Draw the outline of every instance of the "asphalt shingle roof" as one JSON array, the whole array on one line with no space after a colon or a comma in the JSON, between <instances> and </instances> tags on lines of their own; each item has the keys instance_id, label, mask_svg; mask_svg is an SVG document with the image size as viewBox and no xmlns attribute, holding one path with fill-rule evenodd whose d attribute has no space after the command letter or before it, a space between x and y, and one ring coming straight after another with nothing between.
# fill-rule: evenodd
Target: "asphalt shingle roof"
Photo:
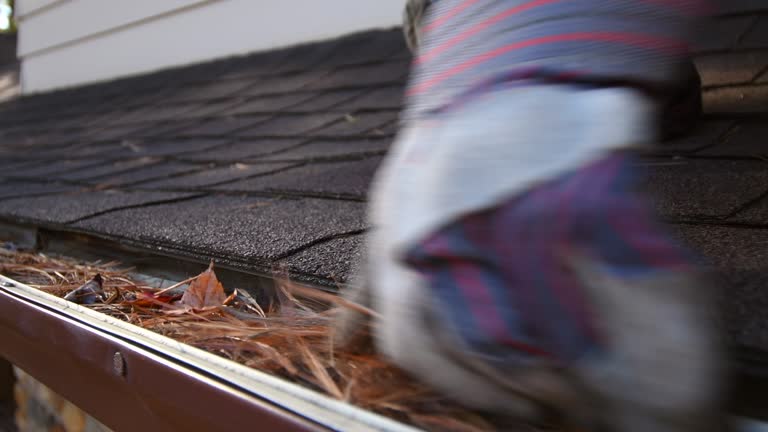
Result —
<instances>
[{"instance_id":1,"label":"asphalt shingle roof","mask_svg":"<svg viewBox=\"0 0 768 432\"><path fill-rule=\"evenodd\" d=\"M136 206L79 220L70 226L77 230L97 233L151 247L172 250L181 255L201 259L212 257L231 265L242 267L246 266L269 275L278 261L333 239L360 234L365 227L364 216L365 206L362 202L306 198L270 198L250 196L225 196L212 194L205 196L146 206ZM315 256L323 262L333 263L332 268L338 268L337 260L349 262L349 251L337 250L322 256Z\"/></svg>"},{"instance_id":2,"label":"asphalt shingle roof","mask_svg":"<svg viewBox=\"0 0 768 432\"><path fill-rule=\"evenodd\" d=\"M365 223L365 197L372 177L395 134L410 57L398 29L367 32L329 41L164 71L139 77L20 98L0 104L0 222L36 224L54 230L73 231L116 240L139 247L208 261L211 257L232 266L264 273L285 265L295 278L331 287L345 280L360 253ZM768 8L763 0L730 1L695 46L695 61L702 75L706 116L695 133L644 152L643 168L650 175L645 185L670 228L704 257L723 278L722 301L734 343L768 350L768 325L762 317L768 302L768 181Z\"/></svg>"}]
</instances>

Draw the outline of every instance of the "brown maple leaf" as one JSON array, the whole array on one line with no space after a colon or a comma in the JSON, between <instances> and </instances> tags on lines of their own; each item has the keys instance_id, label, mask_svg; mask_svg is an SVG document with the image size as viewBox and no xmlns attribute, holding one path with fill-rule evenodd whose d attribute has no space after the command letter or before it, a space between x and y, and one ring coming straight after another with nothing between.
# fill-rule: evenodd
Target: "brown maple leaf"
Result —
<instances>
[{"instance_id":1,"label":"brown maple leaf","mask_svg":"<svg viewBox=\"0 0 768 432\"><path fill-rule=\"evenodd\" d=\"M190 309L198 311L211 309L220 307L232 301L236 295L236 291L231 295L227 297L222 285L218 280L213 270L213 261L211 261L209 268L198 276L192 281L180 300L179 305L186 309Z\"/></svg>"}]
</instances>

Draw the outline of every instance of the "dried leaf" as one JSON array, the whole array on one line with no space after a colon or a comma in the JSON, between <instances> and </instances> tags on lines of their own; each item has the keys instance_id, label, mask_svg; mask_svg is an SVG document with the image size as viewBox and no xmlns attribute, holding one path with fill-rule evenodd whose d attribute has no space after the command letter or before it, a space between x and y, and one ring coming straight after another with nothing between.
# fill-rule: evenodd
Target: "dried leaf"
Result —
<instances>
[{"instance_id":1,"label":"dried leaf","mask_svg":"<svg viewBox=\"0 0 768 432\"><path fill-rule=\"evenodd\" d=\"M180 305L189 309L196 310L202 310L220 307L227 304L236 297L236 291L228 297L225 293L222 285L218 280L213 270L213 261L211 261L209 268L193 280L181 298Z\"/></svg>"},{"instance_id":2,"label":"dried leaf","mask_svg":"<svg viewBox=\"0 0 768 432\"><path fill-rule=\"evenodd\" d=\"M147 292L137 292L134 299L125 303L127 303L139 307L149 308L150 307L161 307L171 303L180 299L181 295L179 294L168 294L157 292L153 293Z\"/></svg>"},{"instance_id":3,"label":"dried leaf","mask_svg":"<svg viewBox=\"0 0 768 432\"><path fill-rule=\"evenodd\" d=\"M91 304L103 301L103 299L101 295L103 291L103 280L101 275L98 274L81 286L67 294L63 299L80 304Z\"/></svg>"}]
</instances>

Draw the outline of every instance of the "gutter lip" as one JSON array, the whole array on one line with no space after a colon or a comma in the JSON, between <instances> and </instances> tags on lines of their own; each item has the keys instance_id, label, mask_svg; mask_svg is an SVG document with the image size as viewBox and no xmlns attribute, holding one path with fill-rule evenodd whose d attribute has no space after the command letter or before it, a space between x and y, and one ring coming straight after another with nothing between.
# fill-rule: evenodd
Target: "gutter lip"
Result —
<instances>
[{"instance_id":1,"label":"gutter lip","mask_svg":"<svg viewBox=\"0 0 768 432\"><path fill-rule=\"evenodd\" d=\"M4 276L0 275L0 295L36 309L39 315L46 313L55 318L62 327L82 333L82 328L87 327L92 338L101 337L140 353L142 361L175 368L190 379L206 378L206 384L211 390L208 395L200 395L200 405L205 407L207 396L215 397L214 385L226 391L238 393L252 400L253 409L251 414L254 421L264 416L293 416L309 422L303 427L298 427L294 430L316 430L318 426L323 429L342 430L410 432L419 430L414 428L334 399L252 368L244 366L131 324L67 301ZM83 357L82 353L62 353L70 344L60 344L47 350L51 356L45 360L54 365L56 358L64 354L74 357ZM37 320L37 316L25 316L25 320L13 322L2 322L4 314L0 314L0 326L15 327L21 334L31 332L23 329L25 322ZM266 403L284 413L278 414L257 406ZM6 354L14 348L0 342L0 354ZM88 369L103 369L104 365L88 364ZM82 377L72 376L72 385L77 386ZM0 304L0 312L9 304L4 299ZM122 415L131 415L129 410L124 410ZM25 364L14 363L21 368L25 369ZM107 419L99 418L107 424L112 423ZM89 395L79 392L85 399ZM81 340L81 345L89 343Z\"/></svg>"}]
</instances>

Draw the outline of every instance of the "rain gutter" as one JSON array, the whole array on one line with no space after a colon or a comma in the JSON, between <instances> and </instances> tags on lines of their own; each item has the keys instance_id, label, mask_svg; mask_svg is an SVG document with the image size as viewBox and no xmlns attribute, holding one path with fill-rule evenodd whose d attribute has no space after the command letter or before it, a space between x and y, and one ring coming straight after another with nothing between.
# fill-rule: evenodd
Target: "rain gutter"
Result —
<instances>
[{"instance_id":1,"label":"rain gutter","mask_svg":"<svg viewBox=\"0 0 768 432\"><path fill-rule=\"evenodd\" d=\"M24 370L114 430L137 430L156 431L183 430L230 431L235 428L258 426L262 430L308 431L312 430L415 431L413 428L333 399L294 384L64 300L0 275L0 356ZM137 269L141 276L151 275L150 279L170 281L183 279L202 270L207 261L123 245L115 241L72 232L0 222L0 233L20 246L85 259L116 259ZM768 420L768 352L740 346L729 349L733 385L729 396L731 413L755 419ZM217 276L228 286L243 288L259 299L264 296L272 282L269 275L248 271L237 265L220 264L217 259Z\"/></svg>"},{"instance_id":2,"label":"rain gutter","mask_svg":"<svg viewBox=\"0 0 768 432\"><path fill-rule=\"evenodd\" d=\"M233 431L244 427L280 431L352 430L359 431L411 431L415 429L280 379L100 313L82 307L0 275L0 355L36 378L114 430L170 431L177 430Z\"/></svg>"}]
</instances>

